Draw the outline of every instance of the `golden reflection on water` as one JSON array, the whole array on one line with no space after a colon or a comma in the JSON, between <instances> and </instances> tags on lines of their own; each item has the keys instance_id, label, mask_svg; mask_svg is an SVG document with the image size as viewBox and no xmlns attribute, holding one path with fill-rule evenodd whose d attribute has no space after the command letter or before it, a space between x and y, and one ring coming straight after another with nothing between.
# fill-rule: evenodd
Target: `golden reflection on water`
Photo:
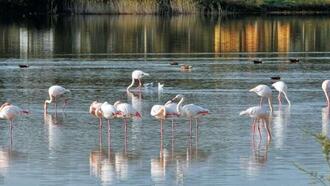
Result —
<instances>
[{"instance_id":1,"label":"golden reflection on water","mask_svg":"<svg viewBox=\"0 0 330 186\"><path fill-rule=\"evenodd\" d=\"M25 58L34 57L50 57L60 54L73 54L78 55L85 54L136 53L144 54L153 53L198 53L202 52L215 53L238 52L276 52L305 51L329 51L330 47L326 42L329 38L330 23L327 18L309 17L292 17L288 18L278 17L261 18L255 17L216 19L212 21L198 16L177 16L170 18L160 18L155 16L69 16L53 19L52 24L46 23L35 23L35 25L27 26L23 24L11 23L4 24L0 22L0 56L5 56ZM42 26L42 30L37 28Z\"/></svg>"}]
</instances>

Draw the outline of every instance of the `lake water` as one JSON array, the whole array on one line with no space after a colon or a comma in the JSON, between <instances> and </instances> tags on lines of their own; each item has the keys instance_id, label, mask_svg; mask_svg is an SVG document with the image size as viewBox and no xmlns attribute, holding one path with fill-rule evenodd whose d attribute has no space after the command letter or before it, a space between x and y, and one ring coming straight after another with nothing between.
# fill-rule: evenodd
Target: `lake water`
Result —
<instances>
[{"instance_id":1,"label":"lake water","mask_svg":"<svg viewBox=\"0 0 330 186\"><path fill-rule=\"evenodd\" d=\"M12 146L8 137L8 123L1 120L0 131L0 184L7 185L230 185L306 185L312 183L321 184L295 166L297 164L309 171L315 171L328 177L330 169L322 153L322 148L315 138L304 131L329 135L329 113L325 107L325 100L321 87L322 80L329 78L330 64L330 17L305 17L301 16L267 17L245 17L223 18L191 16L181 16L169 18L161 18L154 16L69 16L63 17L11 20L0 18L0 102L9 101L32 112L29 116L15 120ZM288 85L292 106L283 105L279 107L277 101L277 93L273 92L274 111L271 124L273 139L268 144L264 132L261 141L257 136L253 139L250 128L251 118L239 116L239 112L259 103L259 98L248 90L259 84L271 85L271 76L280 76ZM175 121L176 125L173 138L171 131L171 121L166 121L163 139L161 141L159 121L149 115L152 105L163 103L179 93L186 96L186 103L194 103L207 108L212 112L201 120L197 138L194 130L190 138L188 121L182 118ZM111 145L107 140L107 133L105 127L99 141L98 121L88 113L89 105L94 100L113 102L121 100L131 103L142 113L142 120L129 121L126 141L122 120L112 120ZM47 96L48 87L55 84L62 85L71 90L69 104L64 114L60 109L56 115L53 104L48 115L43 115L43 103ZM144 82L160 82L165 84L163 93L146 89L140 94L126 95L126 87L130 84L131 71L140 69L151 74ZM179 66L168 65L173 61L193 65L191 72L181 72ZM262 58L265 63L256 65L250 61L255 58ZM288 63L288 58L300 58L300 63L294 64ZM28 64L30 68L20 69L18 64Z\"/></svg>"}]
</instances>

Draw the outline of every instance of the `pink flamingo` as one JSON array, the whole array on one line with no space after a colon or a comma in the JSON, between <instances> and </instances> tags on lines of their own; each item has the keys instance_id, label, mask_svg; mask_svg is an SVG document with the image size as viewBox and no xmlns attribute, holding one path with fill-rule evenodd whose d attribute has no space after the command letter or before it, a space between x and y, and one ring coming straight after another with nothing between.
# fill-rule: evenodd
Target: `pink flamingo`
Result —
<instances>
[{"instance_id":1,"label":"pink flamingo","mask_svg":"<svg viewBox=\"0 0 330 186\"><path fill-rule=\"evenodd\" d=\"M251 107L241 112L240 111L240 115L247 115L252 118L252 123L251 127L253 131L254 134L255 132L255 131L256 124L258 129L260 140L261 138L260 125L260 121L262 125L263 124L267 131L269 141L271 139L271 135L269 127L269 114L266 108L261 106L253 106L255 107Z\"/></svg>"},{"instance_id":2,"label":"pink flamingo","mask_svg":"<svg viewBox=\"0 0 330 186\"><path fill-rule=\"evenodd\" d=\"M194 119L196 123L196 132L198 129L198 119L201 117L209 114L209 110L197 105L193 104L189 104L182 106L183 102L184 102L185 98L183 95L179 94L175 96L171 101L174 101L178 99L180 100L177 106L176 110L178 114L184 116L188 118L190 126L190 135L191 137L192 129L192 120Z\"/></svg>"},{"instance_id":3,"label":"pink flamingo","mask_svg":"<svg viewBox=\"0 0 330 186\"><path fill-rule=\"evenodd\" d=\"M5 119L9 121L10 123L10 136L12 136L13 122L14 119L18 116L25 114L29 114L29 111L21 109L20 107L13 105L7 102L0 107L0 117L1 119Z\"/></svg>"},{"instance_id":4,"label":"pink flamingo","mask_svg":"<svg viewBox=\"0 0 330 186\"><path fill-rule=\"evenodd\" d=\"M132 83L127 87L127 91L129 91L129 90L134 84L136 79L137 81L138 79L139 84L138 87L139 89L142 85L142 83L141 79L145 76L149 76L149 74L144 72L140 70L134 70L132 73Z\"/></svg>"},{"instance_id":5,"label":"pink flamingo","mask_svg":"<svg viewBox=\"0 0 330 186\"><path fill-rule=\"evenodd\" d=\"M47 114L48 103L49 104L53 102L55 103L55 109L57 112L57 99L64 96L65 93L70 93L70 90L66 89L63 87L62 86L54 85L55 86L51 86L48 91L50 100L45 100L44 105L44 110ZM65 98L64 101L64 109L67 104L67 100L69 100Z\"/></svg>"},{"instance_id":6,"label":"pink flamingo","mask_svg":"<svg viewBox=\"0 0 330 186\"><path fill-rule=\"evenodd\" d=\"M102 103L95 101L94 100L90 106L89 111L89 112L91 115L97 117L99 121L99 130L103 129L102 128L102 116L101 109Z\"/></svg>"}]
</instances>

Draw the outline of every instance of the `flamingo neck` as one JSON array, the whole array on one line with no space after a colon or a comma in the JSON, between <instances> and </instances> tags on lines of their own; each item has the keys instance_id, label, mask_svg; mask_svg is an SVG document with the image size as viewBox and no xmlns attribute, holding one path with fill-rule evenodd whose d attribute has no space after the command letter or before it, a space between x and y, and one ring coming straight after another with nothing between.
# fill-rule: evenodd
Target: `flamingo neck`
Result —
<instances>
[{"instance_id":1,"label":"flamingo neck","mask_svg":"<svg viewBox=\"0 0 330 186\"><path fill-rule=\"evenodd\" d=\"M184 97L183 96L177 105L177 110L178 114L181 114L182 106L182 105L184 101Z\"/></svg>"},{"instance_id":2,"label":"flamingo neck","mask_svg":"<svg viewBox=\"0 0 330 186\"><path fill-rule=\"evenodd\" d=\"M289 100L286 92L283 92L284 95L289 105L291 105L291 104L290 100Z\"/></svg>"},{"instance_id":3,"label":"flamingo neck","mask_svg":"<svg viewBox=\"0 0 330 186\"><path fill-rule=\"evenodd\" d=\"M127 87L127 91L129 91L130 88L134 85L135 81L135 79L133 77L132 80L131 84Z\"/></svg>"},{"instance_id":4,"label":"flamingo neck","mask_svg":"<svg viewBox=\"0 0 330 186\"><path fill-rule=\"evenodd\" d=\"M48 104L49 104L53 101L51 100L45 100L44 107L44 109L47 113Z\"/></svg>"}]
</instances>

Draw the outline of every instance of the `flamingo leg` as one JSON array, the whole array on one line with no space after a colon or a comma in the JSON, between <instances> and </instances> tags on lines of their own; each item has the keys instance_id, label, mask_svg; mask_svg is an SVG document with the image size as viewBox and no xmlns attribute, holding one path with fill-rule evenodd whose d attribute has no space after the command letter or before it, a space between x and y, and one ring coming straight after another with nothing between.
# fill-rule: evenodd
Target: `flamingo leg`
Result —
<instances>
[{"instance_id":1,"label":"flamingo leg","mask_svg":"<svg viewBox=\"0 0 330 186\"><path fill-rule=\"evenodd\" d=\"M127 121L128 120L124 119L125 125L125 133L124 140L125 140L124 147L124 151L126 155L127 149Z\"/></svg>"},{"instance_id":2,"label":"flamingo leg","mask_svg":"<svg viewBox=\"0 0 330 186\"><path fill-rule=\"evenodd\" d=\"M172 138L174 138L174 122L172 118L172 129L171 134L172 132Z\"/></svg>"},{"instance_id":3,"label":"flamingo leg","mask_svg":"<svg viewBox=\"0 0 330 186\"><path fill-rule=\"evenodd\" d=\"M198 140L198 132L199 124L198 126L198 121L196 118L195 123L195 127L196 127L195 131L196 139L196 144Z\"/></svg>"},{"instance_id":4,"label":"flamingo leg","mask_svg":"<svg viewBox=\"0 0 330 186\"><path fill-rule=\"evenodd\" d=\"M189 132L190 135L190 139L192 136L192 118L190 118L189 120L190 130L189 128L190 134Z\"/></svg>"},{"instance_id":5,"label":"flamingo leg","mask_svg":"<svg viewBox=\"0 0 330 186\"><path fill-rule=\"evenodd\" d=\"M163 156L163 119L161 119L160 122L160 157L162 160Z\"/></svg>"},{"instance_id":6,"label":"flamingo leg","mask_svg":"<svg viewBox=\"0 0 330 186\"><path fill-rule=\"evenodd\" d=\"M99 121L99 130L102 130L102 118L100 116Z\"/></svg>"},{"instance_id":7,"label":"flamingo leg","mask_svg":"<svg viewBox=\"0 0 330 186\"><path fill-rule=\"evenodd\" d=\"M57 104L56 97L54 97L55 110L56 114L57 112Z\"/></svg>"},{"instance_id":8,"label":"flamingo leg","mask_svg":"<svg viewBox=\"0 0 330 186\"><path fill-rule=\"evenodd\" d=\"M110 146L111 143L111 128L110 121L109 118L107 124L108 122L108 142Z\"/></svg>"},{"instance_id":9,"label":"flamingo leg","mask_svg":"<svg viewBox=\"0 0 330 186\"><path fill-rule=\"evenodd\" d=\"M262 138L260 128L260 123L258 122L260 122L258 118L257 123L257 127L259 135L259 139L261 139Z\"/></svg>"},{"instance_id":10,"label":"flamingo leg","mask_svg":"<svg viewBox=\"0 0 330 186\"><path fill-rule=\"evenodd\" d=\"M138 87L139 89L142 85L142 82L139 78L138 80L139 84Z\"/></svg>"},{"instance_id":11,"label":"flamingo leg","mask_svg":"<svg viewBox=\"0 0 330 186\"><path fill-rule=\"evenodd\" d=\"M251 130L251 131L254 135L255 131L255 119L252 119Z\"/></svg>"},{"instance_id":12,"label":"flamingo leg","mask_svg":"<svg viewBox=\"0 0 330 186\"><path fill-rule=\"evenodd\" d=\"M281 93L279 91L278 97L279 105L283 104L282 103L281 97Z\"/></svg>"},{"instance_id":13,"label":"flamingo leg","mask_svg":"<svg viewBox=\"0 0 330 186\"><path fill-rule=\"evenodd\" d=\"M12 120L10 120L9 133L9 135L12 142L12 134L13 128L13 124Z\"/></svg>"},{"instance_id":14,"label":"flamingo leg","mask_svg":"<svg viewBox=\"0 0 330 186\"><path fill-rule=\"evenodd\" d=\"M265 119L264 120L264 124L267 131L268 137L267 138L269 142L271 139L271 135L269 125L269 121Z\"/></svg>"}]
</instances>

